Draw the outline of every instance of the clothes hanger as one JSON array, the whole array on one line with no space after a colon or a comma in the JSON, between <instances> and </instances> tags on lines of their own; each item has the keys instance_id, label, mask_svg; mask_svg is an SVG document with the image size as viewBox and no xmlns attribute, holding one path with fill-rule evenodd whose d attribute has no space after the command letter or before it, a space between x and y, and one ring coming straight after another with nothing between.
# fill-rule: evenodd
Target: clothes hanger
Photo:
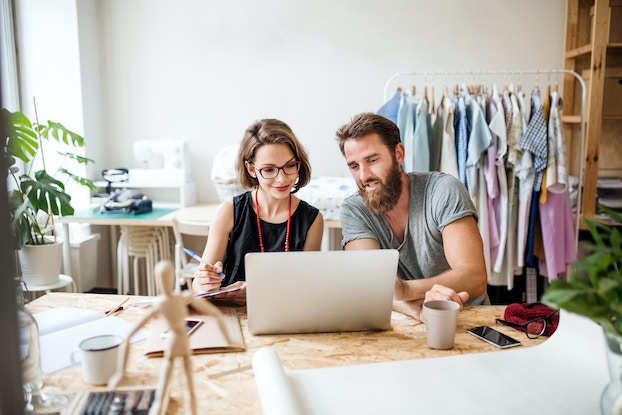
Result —
<instances>
[{"instance_id":1,"label":"clothes hanger","mask_svg":"<svg viewBox=\"0 0 622 415\"><path fill-rule=\"evenodd\" d=\"M439 105L444 108L445 103L446 99L449 103L449 107L448 109L450 114L453 114L454 110L454 105L451 104L451 99L449 95L447 83L445 83L443 90L443 96L441 100L441 104ZM456 84L456 90L458 86Z\"/></svg>"},{"instance_id":2,"label":"clothes hanger","mask_svg":"<svg viewBox=\"0 0 622 415\"><path fill-rule=\"evenodd\" d=\"M424 84L423 90L422 101L422 102L425 101L429 106L429 103L427 95L427 84ZM417 114L420 114L421 110L421 106L419 105L417 109Z\"/></svg>"}]
</instances>

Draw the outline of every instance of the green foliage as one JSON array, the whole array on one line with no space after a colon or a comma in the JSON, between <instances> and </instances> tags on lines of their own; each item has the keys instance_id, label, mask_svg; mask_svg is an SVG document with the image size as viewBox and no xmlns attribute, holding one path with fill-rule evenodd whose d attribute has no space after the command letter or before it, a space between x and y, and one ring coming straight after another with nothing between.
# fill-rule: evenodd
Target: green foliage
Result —
<instances>
[{"instance_id":1,"label":"green foliage","mask_svg":"<svg viewBox=\"0 0 622 415\"><path fill-rule=\"evenodd\" d=\"M6 121L5 140L9 169L8 173L15 183L15 189L9 191L9 210L11 217L10 227L16 249L20 249L25 244L41 245L45 243L44 237L50 230L49 215L70 215L75 212L71 204L71 197L65 190L66 181L71 180L90 189L96 189L94 183L87 178L75 175L63 167L64 160L52 174L44 169L31 173L33 160L42 153L41 143L45 140L54 140L70 149L84 148L84 138L61 124L51 121L41 124L32 123L22 112L13 112L3 109L2 114ZM93 160L70 152L57 152L66 160L72 160L81 164L93 163ZM17 165L16 159L20 159L25 164L26 172L21 172Z\"/></svg>"},{"instance_id":2,"label":"green foliage","mask_svg":"<svg viewBox=\"0 0 622 415\"><path fill-rule=\"evenodd\" d=\"M610 225L595 220L585 219L587 225L594 242L589 247L590 254L584 259L576 261L571 268L568 281L558 280L552 281L547 291L542 298L543 302L588 317L602 326L606 331L622 336L622 226L622 215L604 206L599 205L599 212L606 213L616 224Z\"/></svg>"}]
</instances>

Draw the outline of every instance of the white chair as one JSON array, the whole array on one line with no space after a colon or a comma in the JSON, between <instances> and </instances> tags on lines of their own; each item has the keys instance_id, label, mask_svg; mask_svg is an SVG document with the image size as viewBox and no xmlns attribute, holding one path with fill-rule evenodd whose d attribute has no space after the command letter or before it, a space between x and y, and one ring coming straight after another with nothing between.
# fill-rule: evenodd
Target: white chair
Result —
<instances>
[{"instance_id":1,"label":"white chair","mask_svg":"<svg viewBox=\"0 0 622 415\"><path fill-rule=\"evenodd\" d=\"M157 290L154 272L155 265L159 260L170 260L170 245L167 228L161 227L136 226L121 226L121 233L117 249L118 263L118 294L128 294L132 285L134 295L145 294L151 296L157 295ZM141 272L140 263L144 259L144 273ZM129 282L133 276L133 285Z\"/></svg>"},{"instance_id":2,"label":"white chair","mask_svg":"<svg viewBox=\"0 0 622 415\"><path fill-rule=\"evenodd\" d=\"M190 288L194 274L199 263L190 261L188 255L184 252L184 248L188 248L194 250L200 256L202 253L206 243L209 230L209 222L203 221L195 221L187 220L176 216L172 218L173 231L175 239L174 258L177 282L176 290L180 290L185 283Z\"/></svg>"}]
</instances>

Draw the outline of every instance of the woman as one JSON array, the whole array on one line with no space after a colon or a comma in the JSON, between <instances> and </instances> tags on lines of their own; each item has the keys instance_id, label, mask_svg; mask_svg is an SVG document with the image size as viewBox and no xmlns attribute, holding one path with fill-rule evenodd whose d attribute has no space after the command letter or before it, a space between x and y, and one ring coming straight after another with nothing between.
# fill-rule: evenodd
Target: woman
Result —
<instances>
[{"instance_id":1,"label":"woman","mask_svg":"<svg viewBox=\"0 0 622 415\"><path fill-rule=\"evenodd\" d=\"M219 208L211 225L203 258L209 264L201 264L195 274L192 286L195 294L215 290L221 287L241 287L236 291L219 294L214 298L230 300L239 303L245 303L245 284L244 255L249 252L263 252L313 250L320 250L323 230L323 218L318 209L292 195L310 182L311 170L307 153L286 123L275 119L263 119L252 124L246 131L241 142L236 162L236 168L241 184L251 190L224 202Z\"/></svg>"}]
</instances>

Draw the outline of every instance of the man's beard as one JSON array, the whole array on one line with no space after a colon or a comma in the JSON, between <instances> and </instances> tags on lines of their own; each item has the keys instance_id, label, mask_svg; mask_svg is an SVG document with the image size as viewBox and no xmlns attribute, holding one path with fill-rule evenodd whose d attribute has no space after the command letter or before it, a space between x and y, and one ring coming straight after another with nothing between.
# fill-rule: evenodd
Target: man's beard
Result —
<instances>
[{"instance_id":1,"label":"man's beard","mask_svg":"<svg viewBox=\"0 0 622 415\"><path fill-rule=\"evenodd\" d=\"M379 187L375 190L371 191L365 190L364 183L358 185L360 194L364 203L371 212L378 215L386 213L396 205L402 192L401 168L396 164L394 164L388 174L385 182L380 182Z\"/></svg>"}]
</instances>

